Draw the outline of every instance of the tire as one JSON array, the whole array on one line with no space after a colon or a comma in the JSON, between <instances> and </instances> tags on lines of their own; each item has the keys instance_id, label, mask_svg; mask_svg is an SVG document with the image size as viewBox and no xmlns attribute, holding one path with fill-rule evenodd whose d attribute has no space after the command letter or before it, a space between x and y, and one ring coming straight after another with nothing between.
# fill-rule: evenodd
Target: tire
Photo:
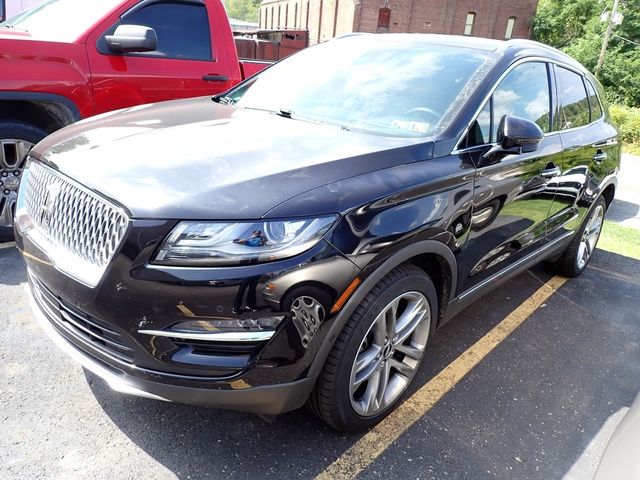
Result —
<instances>
[{"instance_id":1,"label":"tire","mask_svg":"<svg viewBox=\"0 0 640 480\"><path fill-rule=\"evenodd\" d=\"M378 423L393 411L409 386L421 364L426 348L435 328L438 308L437 296L433 283L423 270L413 265L405 264L396 268L380 280L365 297L346 323L328 357L308 404L314 413L334 429L341 431L359 431L367 429ZM394 311L397 322L390 321ZM389 339L392 330L395 335Z\"/></svg>"},{"instance_id":2,"label":"tire","mask_svg":"<svg viewBox=\"0 0 640 480\"><path fill-rule=\"evenodd\" d=\"M581 274L586 268L591 258L597 244L604 222L604 216L607 209L607 205L604 198L600 197L594 203L574 237L556 262L552 263L552 268L560 275L573 278Z\"/></svg>"},{"instance_id":3,"label":"tire","mask_svg":"<svg viewBox=\"0 0 640 480\"><path fill-rule=\"evenodd\" d=\"M24 157L30 148L44 138L47 134L44 130L24 122L4 120L0 120L0 242L13 240L13 211L17 196L16 191L17 185L14 179L20 177L24 164Z\"/></svg>"}]
</instances>

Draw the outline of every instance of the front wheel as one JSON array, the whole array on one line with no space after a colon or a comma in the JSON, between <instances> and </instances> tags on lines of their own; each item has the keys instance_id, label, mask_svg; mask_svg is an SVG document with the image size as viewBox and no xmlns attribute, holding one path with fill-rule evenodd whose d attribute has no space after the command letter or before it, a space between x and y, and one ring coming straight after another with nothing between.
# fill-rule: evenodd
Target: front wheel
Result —
<instances>
[{"instance_id":1,"label":"front wheel","mask_svg":"<svg viewBox=\"0 0 640 480\"><path fill-rule=\"evenodd\" d=\"M603 197L599 197L594 204L576 234L559 259L553 265L557 273L564 276L571 277L576 277L584 271L590 260L595 249L604 224L604 218L607 207L606 202Z\"/></svg>"},{"instance_id":2,"label":"front wheel","mask_svg":"<svg viewBox=\"0 0 640 480\"><path fill-rule=\"evenodd\" d=\"M46 132L32 125L23 122L0 120L0 241L10 241L13 237L13 219L17 197L17 191L24 166L26 156L32 146L46 136Z\"/></svg>"},{"instance_id":3,"label":"front wheel","mask_svg":"<svg viewBox=\"0 0 640 480\"><path fill-rule=\"evenodd\" d=\"M414 377L423 359L427 344L435 328L437 307L437 297L433 283L421 269L412 265L401 265L385 276L367 295L344 326L328 358L311 398L311 405L316 414L335 429L343 431L357 431L369 428L382 420L394 409Z\"/></svg>"}]
</instances>

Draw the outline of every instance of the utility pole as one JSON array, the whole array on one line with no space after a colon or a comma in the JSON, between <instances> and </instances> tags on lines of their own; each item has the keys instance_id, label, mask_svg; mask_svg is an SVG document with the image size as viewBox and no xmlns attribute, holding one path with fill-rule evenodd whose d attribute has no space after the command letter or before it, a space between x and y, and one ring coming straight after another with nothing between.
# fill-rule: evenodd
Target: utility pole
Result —
<instances>
[{"instance_id":1,"label":"utility pole","mask_svg":"<svg viewBox=\"0 0 640 480\"><path fill-rule=\"evenodd\" d=\"M617 17L619 0L614 0L613 8L611 14L609 15L607 28L603 40L602 47L600 53L595 71L595 76L598 78L603 64L609 40L611 36L616 16Z\"/></svg>"}]
</instances>

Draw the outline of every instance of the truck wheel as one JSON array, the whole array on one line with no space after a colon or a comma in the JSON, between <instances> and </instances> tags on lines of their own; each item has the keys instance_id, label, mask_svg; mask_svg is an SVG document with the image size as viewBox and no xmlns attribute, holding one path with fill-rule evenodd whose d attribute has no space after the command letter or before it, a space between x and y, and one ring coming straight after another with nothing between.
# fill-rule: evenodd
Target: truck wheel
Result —
<instances>
[{"instance_id":1,"label":"truck wheel","mask_svg":"<svg viewBox=\"0 0 640 480\"><path fill-rule=\"evenodd\" d=\"M438 303L434 285L424 271L413 265L401 265L386 275L367 295L346 323L329 355L310 399L309 406L319 417L335 429L342 431L357 431L370 428L391 413L412 381L423 359L427 344L435 328Z\"/></svg>"},{"instance_id":2,"label":"truck wheel","mask_svg":"<svg viewBox=\"0 0 640 480\"><path fill-rule=\"evenodd\" d=\"M17 197L17 191L25 160L26 155L33 146L47 135L44 130L24 122L0 120L0 241L9 241L13 239L13 219Z\"/></svg>"}]
</instances>

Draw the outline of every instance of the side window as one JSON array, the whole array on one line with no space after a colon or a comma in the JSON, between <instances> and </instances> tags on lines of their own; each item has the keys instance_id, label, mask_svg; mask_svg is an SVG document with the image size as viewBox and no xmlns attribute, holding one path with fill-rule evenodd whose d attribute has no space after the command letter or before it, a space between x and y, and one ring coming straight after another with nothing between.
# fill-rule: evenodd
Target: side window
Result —
<instances>
[{"instance_id":1,"label":"side window","mask_svg":"<svg viewBox=\"0 0 640 480\"><path fill-rule=\"evenodd\" d=\"M508 115L520 117L534 122L546 133L550 131L550 99L547 67L545 63L532 62L522 64L514 68L502 81L498 86L493 95L493 115L492 138L496 138L496 128L503 116Z\"/></svg>"},{"instance_id":2,"label":"side window","mask_svg":"<svg viewBox=\"0 0 640 480\"><path fill-rule=\"evenodd\" d=\"M475 146L488 144L492 142L491 133L491 124L492 120L491 109L491 97L485 104L472 125L467 136L467 142L466 146L467 148Z\"/></svg>"},{"instance_id":3,"label":"side window","mask_svg":"<svg viewBox=\"0 0 640 480\"><path fill-rule=\"evenodd\" d=\"M199 60L212 60L211 40L208 17L205 6L201 5L162 1L148 5L123 16L121 23L145 26L154 29L157 35L158 43L157 51L150 54L169 58ZM150 55L144 54L131 53L126 55Z\"/></svg>"},{"instance_id":4,"label":"side window","mask_svg":"<svg viewBox=\"0 0 640 480\"><path fill-rule=\"evenodd\" d=\"M560 119L560 129L563 130L583 126L590 123L590 115L589 104L582 76L564 68L559 67L556 69L559 97L561 106Z\"/></svg>"},{"instance_id":5,"label":"side window","mask_svg":"<svg viewBox=\"0 0 640 480\"><path fill-rule=\"evenodd\" d=\"M586 83L588 92L591 115L590 120L591 118L591 123L592 122L598 119L602 116L602 108L597 95L593 86L588 80Z\"/></svg>"},{"instance_id":6,"label":"side window","mask_svg":"<svg viewBox=\"0 0 640 480\"><path fill-rule=\"evenodd\" d=\"M492 143L496 141L497 135L496 131L502 117L506 115L515 116L533 121L546 133L550 131L550 100L548 76L546 63L532 62L520 65L511 70L497 87L492 96L486 103L471 126L466 139L466 148Z\"/></svg>"}]
</instances>

